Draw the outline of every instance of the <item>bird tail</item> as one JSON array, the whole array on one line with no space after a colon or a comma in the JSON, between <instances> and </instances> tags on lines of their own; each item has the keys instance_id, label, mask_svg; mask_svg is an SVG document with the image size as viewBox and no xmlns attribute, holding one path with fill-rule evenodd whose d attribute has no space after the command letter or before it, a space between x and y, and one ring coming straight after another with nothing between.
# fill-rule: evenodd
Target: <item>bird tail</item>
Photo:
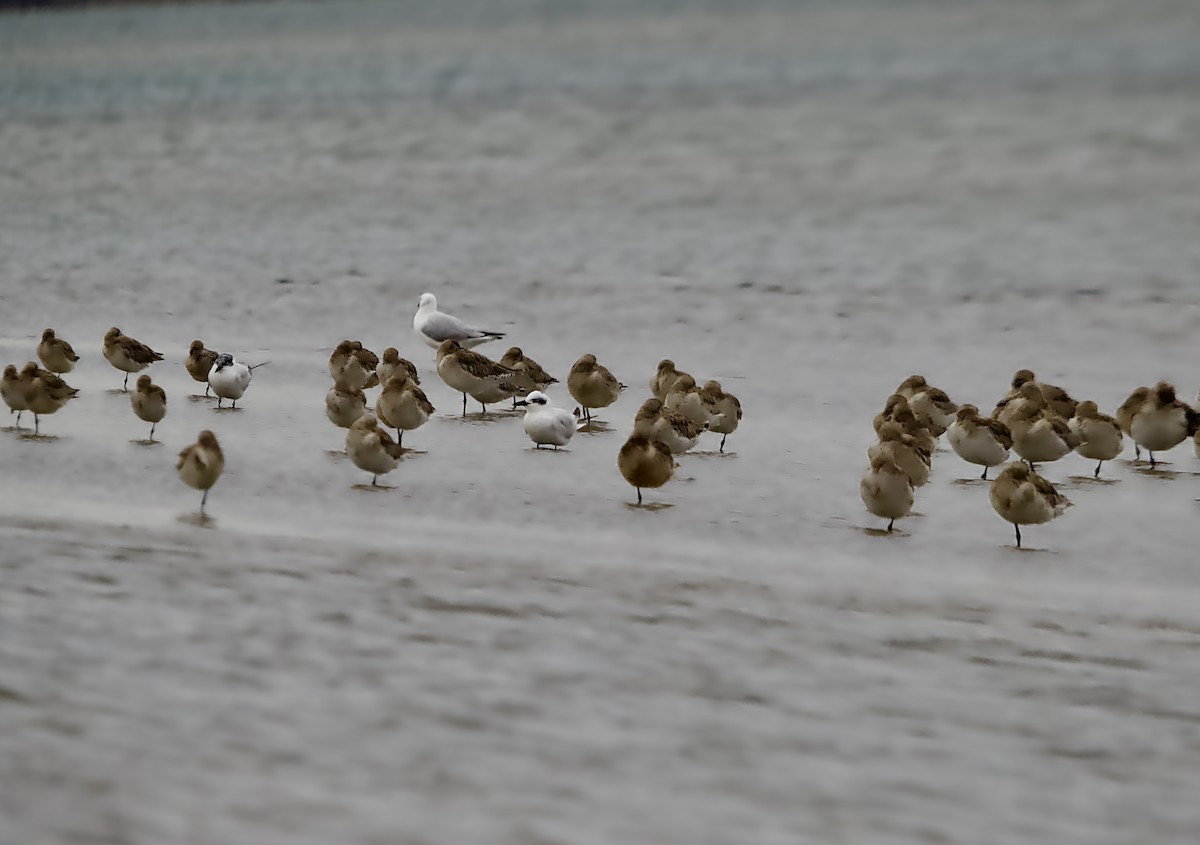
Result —
<instances>
[{"instance_id":1,"label":"bird tail","mask_svg":"<svg viewBox=\"0 0 1200 845\"><path fill-rule=\"evenodd\" d=\"M264 362L248 367L252 371L260 367L271 363L271 361L266 361L268 362Z\"/></svg>"}]
</instances>

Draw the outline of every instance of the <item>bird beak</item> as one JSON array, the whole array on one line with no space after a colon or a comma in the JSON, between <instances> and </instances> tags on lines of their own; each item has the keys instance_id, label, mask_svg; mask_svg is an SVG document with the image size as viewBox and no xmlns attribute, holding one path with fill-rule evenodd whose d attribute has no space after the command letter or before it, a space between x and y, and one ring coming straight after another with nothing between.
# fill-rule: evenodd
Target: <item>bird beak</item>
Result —
<instances>
[{"instance_id":1,"label":"bird beak","mask_svg":"<svg viewBox=\"0 0 1200 845\"><path fill-rule=\"evenodd\" d=\"M531 403L525 400L517 400L516 402L515 400L515 405L520 406L527 406Z\"/></svg>"}]
</instances>

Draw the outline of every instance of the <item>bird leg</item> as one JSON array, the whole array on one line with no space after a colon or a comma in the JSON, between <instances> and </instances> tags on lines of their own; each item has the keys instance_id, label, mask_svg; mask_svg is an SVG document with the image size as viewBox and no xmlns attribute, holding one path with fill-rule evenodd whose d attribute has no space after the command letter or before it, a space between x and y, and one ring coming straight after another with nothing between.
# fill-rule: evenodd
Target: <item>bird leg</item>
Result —
<instances>
[{"instance_id":1,"label":"bird leg","mask_svg":"<svg viewBox=\"0 0 1200 845\"><path fill-rule=\"evenodd\" d=\"M150 442L153 442L154 438L154 434L156 426L156 423L152 423L152 428L149 437Z\"/></svg>"},{"instance_id":2,"label":"bird leg","mask_svg":"<svg viewBox=\"0 0 1200 845\"><path fill-rule=\"evenodd\" d=\"M1021 536L1019 528L1019 524L1014 523L1015 532L1016 536L1016 545L1019 550L1021 547Z\"/></svg>"},{"instance_id":3,"label":"bird leg","mask_svg":"<svg viewBox=\"0 0 1200 845\"><path fill-rule=\"evenodd\" d=\"M1101 461L1097 466L1095 471L1094 474L1094 478L1098 479L1100 472L1101 467L1103 462Z\"/></svg>"},{"instance_id":4,"label":"bird leg","mask_svg":"<svg viewBox=\"0 0 1200 845\"><path fill-rule=\"evenodd\" d=\"M222 406L222 397L218 396L218 408L219 410Z\"/></svg>"},{"instance_id":5,"label":"bird leg","mask_svg":"<svg viewBox=\"0 0 1200 845\"><path fill-rule=\"evenodd\" d=\"M125 379L123 385L123 391L127 393L127 385L129 374L130 373L126 373Z\"/></svg>"},{"instance_id":6,"label":"bird leg","mask_svg":"<svg viewBox=\"0 0 1200 845\"><path fill-rule=\"evenodd\" d=\"M1152 469L1155 467L1156 463L1154 456L1153 451L1148 450L1150 461L1150 465Z\"/></svg>"},{"instance_id":7,"label":"bird leg","mask_svg":"<svg viewBox=\"0 0 1200 845\"><path fill-rule=\"evenodd\" d=\"M463 405L462 416L466 417L467 405L467 396L465 392L463 394Z\"/></svg>"},{"instance_id":8,"label":"bird leg","mask_svg":"<svg viewBox=\"0 0 1200 845\"><path fill-rule=\"evenodd\" d=\"M723 435L722 440L720 444L719 450L722 454L724 448L725 442L727 435Z\"/></svg>"},{"instance_id":9,"label":"bird leg","mask_svg":"<svg viewBox=\"0 0 1200 845\"><path fill-rule=\"evenodd\" d=\"M402 448L402 442L403 430L399 428L396 429L397 435L397 445Z\"/></svg>"},{"instance_id":10,"label":"bird leg","mask_svg":"<svg viewBox=\"0 0 1200 845\"><path fill-rule=\"evenodd\" d=\"M377 486L377 474L373 475L372 482L372 486Z\"/></svg>"},{"instance_id":11,"label":"bird leg","mask_svg":"<svg viewBox=\"0 0 1200 845\"><path fill-rule=\"evenodd\" d=\"M637 487L638 501L638 505L642 504L642 496L641 492L640 487Z\"/></svg>"},{"instance_id":12,"label":"bird leg","mask_svg":"<svg viewBox=\"0 0 1200 845\"><path fill-rule=\"evenodd\" d=\"M887 527L887 532L892 534L893 530L894 519L891 519Z\"/></svg>"},{"instance_id":13,"label":"bird leg","mask_svg":"<svg viewBox=\"0 0 1200 845\"><path fill-rule=\"evenodd\" d=\"M39 415L35 413L35 436L37 436L39 432L40 420Z\"/></svg>"},{"instance_id":14,"label":"bird leg","mask_svg":"<svg viewBox=\"0 0 1200 845\"><path fill-rule=\"evenodd\" d=\"M203 492L201 506L201 512L202 517L205 513L205 508L207 497L209 491L207 489Z\"/></svg>"},{"instance_id":15,"label":"bird leg","mask_svg":"<svg viewBox=\"0 0 1200 845\"><path fill-rule=\"evenodd\" d=\"M211 385L207 383L206 384L206 390L205 397L208 397L210 394Z\"/></svg>"},{"instance_id":16,"label":"bird leg","mask_svg":"<svg viewBox=\"0 0 1200 845\"><path fill-rule=\"evenodd\" d=\"M989 467L985 466L982 474L980 477L981 480L987 480L987 476L988 468Z\"/></svg>"}]
</instances>

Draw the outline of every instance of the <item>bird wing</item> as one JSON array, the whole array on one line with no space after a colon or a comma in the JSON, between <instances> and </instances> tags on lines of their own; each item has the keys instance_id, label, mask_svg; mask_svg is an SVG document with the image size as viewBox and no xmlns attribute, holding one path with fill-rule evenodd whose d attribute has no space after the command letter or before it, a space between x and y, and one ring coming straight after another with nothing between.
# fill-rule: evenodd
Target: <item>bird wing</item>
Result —
<instances>
[{"instance_id":1,"label":"bird wing","mask_svg":"<svg viewBox=\"0 0 1200 845\"><path fill-rule=\"evenodd\" d=\"M516 375L516 371L503 366L481 354L465 349L461 349L456 352L458 365L470 375L478 379L511 377Z\"/></svg>"},{"instance_id":2,"label":"bird wing","mask_svg":"<svg viewBox=\"0 0 1200 845\"><path fill-rule=\"evenodd\" d=\"M419 408L427 415L432 415L435 411L435 409L421 388L413 386L410 389L415 400Z\"/></svg>"},{"instance_id":3,"label":"bird wing","mask_svg":"<svg viewBox=\"0 0 1200 845\"><path fill-rule=\"evenodd\" d=\"M1011 433L1006 425L998 420L989 418L979 417L979 423L990 429L998 442L1006 449L1010 449L1013 444Z\"/></svg>"},{"instance_id":4,"label":"bird wing","mask_svg":"<svg viewBox=\"0 0 1200 845\"><path fill-rule=\"evenodd\" d=\"M457 318L443 312L436 312L427 316L421 323L419 331L426 336L440 343L446 340L454 340L459 341L489 336L502 337L502 333L486 331L469 326Z\"/></svg>"},{"instance_id":5,"label":"bird wing","mask_svg":"<svg viewBox=\"0 0 1200 845\"><path fill-rule=\"evenodd\" d=\"M138 363L144 364L148 364L159 360L163 360L163 356L145 344L126 336L125 339L125 354L132 360Z\"/></svg>"}]
</instances>

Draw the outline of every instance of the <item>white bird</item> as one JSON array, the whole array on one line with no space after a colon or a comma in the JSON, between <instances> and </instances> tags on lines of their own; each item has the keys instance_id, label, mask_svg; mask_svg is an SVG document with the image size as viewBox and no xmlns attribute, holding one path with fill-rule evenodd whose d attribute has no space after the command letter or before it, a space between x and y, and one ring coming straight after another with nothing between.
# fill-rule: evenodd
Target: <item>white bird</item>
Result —
<instances>
[{"instance_id":1,"label":"white bird","mask_svg":"<svg viewBox=\"0 0 1200 845\"><path fill-rule=\"evenodd\" d=\"M425 343L436 350L444 340L456 340L463 349L469 349L492 340L502 338L504 333L485 330L470 326L450 314L438 311L436 297L431 293L423 293L419 299L418 307L413 320L413 328Z\"/></svg>"},{"instance_id":2,"label":"white bird","mask_svg":"<svg viewBox=\"0 0 1200 845\"><path fill-rule=\"evenodd\" d=\"M539 450L541 445L552 445L556 451L559 446L565 446L573 437L578 425L578 419L568 411L549 404L549 396L536 390L529 393L526 399L515 402L519 406L528 406L523 421L523 429Z\"/></svg>"},{"instance_id":3,"label":"white bird","mask_svg":"<svg viewBox=\"0 0 1200 845\"><path fill-rule=\"evenodd\" d=\"M223 399L230 399L236 409L236 401L243 396L251 381L253 370L270 362L265 362L252 366L237 362L231 354L220 354L209 373L208 380L213 392L218 396L218 409Z\"/></svg>"}]
</instances>

